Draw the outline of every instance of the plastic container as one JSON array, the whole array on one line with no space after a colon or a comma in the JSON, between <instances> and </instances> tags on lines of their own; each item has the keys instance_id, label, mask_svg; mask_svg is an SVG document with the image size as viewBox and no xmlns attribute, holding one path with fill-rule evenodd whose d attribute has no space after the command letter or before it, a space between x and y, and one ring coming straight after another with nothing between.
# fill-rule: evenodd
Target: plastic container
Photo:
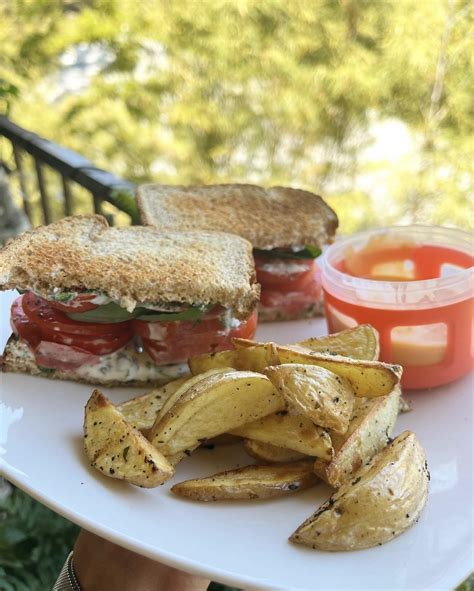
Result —
<instances>
[{"instance_id":1,"label":"plastic container","mask_svg":"<svg viewBox=\"0 0 474 591\"><path fill-rule=\"evenodd\" d=\"M473 293L474 289L474 236L469 233L449 228L414 225L388 228L366 232L335 242L326 252L323 259L323 276L322 281L326 316L329 332L334 332L365 323L373 325L380 332L381 360L404 365L402 385L410 389L430 388L454 381L470 371L474 363Z\"/></svg>"}]
</instances>

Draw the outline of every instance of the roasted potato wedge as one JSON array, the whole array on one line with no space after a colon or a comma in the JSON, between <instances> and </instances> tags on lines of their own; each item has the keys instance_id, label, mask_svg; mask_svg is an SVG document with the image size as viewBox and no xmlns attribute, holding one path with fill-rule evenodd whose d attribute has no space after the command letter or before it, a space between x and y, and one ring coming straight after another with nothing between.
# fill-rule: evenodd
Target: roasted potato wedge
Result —
<instances>
[{"instance_id":1,"label":"roasted potato wedge","mask_svg":"<svg viewBox=\"0 0 474 591\"><path fill-rule=\"evenodd\" d=\"M126 481L141 487L152 488L164 483L175 473L172 466L162 454L152 446L148 440L136 429L128 423L114 405L98 390L94 390L85 408L84 429L84 441L86 454L92 466L96 468L108 476Z\"/></svg>"},{"instance_id":2,"label":"roasted potato wedge","mask_svg":"<svg viewBox=\"0 0 474 591\"><path fill-rule=\"evenodd\" d=\"M341 377L322 367L309 365L295 364L283 364L278 366L265 368L264 372L278 391L282 394L289 404L294 407L303 415L307 417L317 425L324 428L328 428L338 433L345 433L349 424L354 403L354 392L351 385L346 378Z\"/></svg>"},{"instance_id":3,"label":"roasted potato wedge","mask_svg":"<svg viewBox=\"0 0 474 591\"><path fill-rule=\"evenodd\" d=\"M327 472L326 474L327 467L329 463L328 462L318 458L314 461L313 468L313 470L316 475L327 484L330 484L327 480Z\"/></svg>"},{"instance_id":4,"label":"roasted potato wedge","mask_svg":"<svg viewBox=\"0 0 474 591\"><path fill-rule=\"evenodd\" d=\"M250 456L260 461L274 463L284 463L297 461L309 457L305 455L290 449L280 447L260 441L250 439L246 439L244 442L244 449Z\"/></svg>"},{"instance_id":5,"label":"roasted potato wedge","mask_svg":"<svg viewBox=\"0 0 474 591\"><path fill-rule=\"evenodd\" d=\"M215 373L197 381L186 390L164 416L159 415L150 433L149 438L153 445L165 455L173 455L180 451L191 450L201 441L232 430L244 424L285 408L286 404L266 376L253 372L228 371Z\"/></svg>"},{"instance_id":6,"label":"roasted potato wedge","mask_svg":"<svg viewBox=\"0 0 474 591\"><path fill-rule=\"evenodd\" d=\"M374 361L378 360L380 351L379 342L379 334L371 325L365 324L333 334L321 337L310 338L294 344L294 345L308 349L315 352L332 355L342 355L356 359Z\"/></svg>"},{"instance_id":7,"label":"roasted potato wedge","mask_svg":"<svg viewBox=\"0 0 474 591\"><path fill-rule=\"evenodd\" d=\"M277 465L253 465L215 474L210 477L185 481L172 486L171 491L180 496L200 501L211 501L241 499L265 499L287 495L315 485L319 480L312 470L312 461L302 461Z\"/></svg>"},{"instance_id":8,"label":"roasted potato wedge","mask_svg":"<svg viewBox=\"0 0 474 591\"><path fill-rule=\"evenodd\" d=\"M414 433L405 431L364 466L292 534L290 540L316 549L330 551L343 551L363 549L382 544L401 534L417 521L427 500L429 484L429 475L424 451Z\"/></svg>"},{"instance_id":9,"label":"roasted potato wedge","mask_svg":"<svg viewBox=\"0 0 474 591\"><path fill-rule=\"evenodd\" d=\"M215 368L207 371L199 375L195 376L187 377L185 381L175 390L171 396L169 396L156 416L153 424L158 423L169 411L173 407L183 394L189 391L193 386L209 376L218 374L227 373L235 371L233 368Z\"/></svg>"},{"instance_id":10,"label":"roasted potato wedge","mask_svg":"<svg viewBox=\"0 0 474 591\"><path fill-rule=\"evenodd\" d=\"M357 405L347 432L344 436L331 436L336 452L333 458L326 468L326 479L331 486L338 487L353 476L355 472L386 445L394 428L398 414L400 391L398 385L389 395L375 399L366 399Z\"/></svg>"},{"instance_id":11,"label":"roasted potato wedge","mask_svg":"<svg viewBox=\"0 0 474 591\"><path fill-rule=\"evenodd\" d=\"M360 359L354 359L340 355L325 354L313 351L297 346L286 346L274 344L279 360L275 365L294 363L320 366L348 380L353 388L356 396L367 397L376 397L388 394L401 379L402 371L401 366L383 363L378 361L371 361ZM239 351L251 348L267 347L270 343L259 343L243 339L234 338L233 343Z\"/></svg>"},{"instance_id":12,"label":"roasted potato wedge","mask_svg":"<svg viewBox=\"0 0 474 591\"><path fill-rule=\"evenodd\" d=\"M247 438L294 450L309 456L319 457L329 461L333 455L333 448L329 434L317 426L309 419L301 415L293 415L287 412L283 411L265 417L231 430L231 433Z\"/></svg>"},{"instance_id":13,"label":"roasted potato wedge","mask_svg":"<svg viewBox=\"0 0 474 591\"><path fill-rule=\"evenodd\" d=\"M145 431L152 427L157 414L172 394L178 390L190 377L184 377L175 380L155 389L150 392L126 401L116 406L117 409L130 424L137 429Z\"/></svg>"},{"instance_id":14,"label":"roasted potato wedge","mask_svg":"<svg viewBox=\"0 0 474 591\"><path fill-rule=\"evenodd\" d=\"M332 355L343 355L354 359L369 360L373 361L378 360L380 347L379 346L379 334L371 325L365 324L339 332L325 336L311 338L285 346L291 348L295 348L304 352L317 352ZM238 349L257 346L259 343L247 339L233 338L233 344Z\"/></svg>"},{"instance_id":15,"label":"roasted potato wedge","mask_svg":"<svg viewBox=\"0 0 474 591\"><path fill-rule=\"evenodd\" d=\"M188 361L191 372L196 375L211 369L231 367L240 370L245 370L258 372L262 372L265 367L278 363L278 358L275 346L273 342L253 347L230 350L196 356Z\"/></svg>"},{"instance_id":16,"label":"roasted potato wedge","mask_svg":"<svg viewBox=\"0 0 474 591\"><path fill-rule=\"evenodd\" d=\"M375 397L387 395L400 381L402 370L401 366L387 364L376 361L357 360L337 355L332 356L319 353L305 353L281 346L277 346L278 355L280 360L280 364L293 363L315 365L322 367L348 380L352 387L356 396L367 397Z\"/></svg>"}]
</instances>

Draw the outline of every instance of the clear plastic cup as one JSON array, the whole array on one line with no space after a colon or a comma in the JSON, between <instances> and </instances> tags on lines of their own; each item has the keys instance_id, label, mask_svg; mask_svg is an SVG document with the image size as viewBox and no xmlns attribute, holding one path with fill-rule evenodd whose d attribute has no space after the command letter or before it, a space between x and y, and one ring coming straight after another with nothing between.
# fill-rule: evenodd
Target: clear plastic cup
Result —
<instances>
[{"instance_id":1,"label":"clear plastic cup","mask_svg":"<svg viewBox=\"0 0 474 591\"><path fill-rule=\"evenodd\" d=\"M414 225L373 230L337 241L326 252L323 259L322 281L328 330L334 332L368 322L380 332L381 358L385 362L402 364L404 368L402 383L407 388L428 388L454 381L471 370L474 361L473 298L474 276L474 236L467 232L449 228Z\"/></svg>"}]
</instances>

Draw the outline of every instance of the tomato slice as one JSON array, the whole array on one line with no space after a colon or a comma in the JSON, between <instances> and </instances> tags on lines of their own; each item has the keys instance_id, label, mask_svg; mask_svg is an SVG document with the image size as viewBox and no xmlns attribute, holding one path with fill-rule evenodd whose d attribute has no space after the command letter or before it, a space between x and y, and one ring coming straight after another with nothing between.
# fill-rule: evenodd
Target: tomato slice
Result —
<instances>
[{"instance_id":1,"label":"tomato slice","mask_svg":"<svg viewBox=\"0 0 474 591\"><path fill-rule=\"evenodd\" d=\"M51 306L50 302L38 296L31 292L24 294L22 302L23 310L33 323L37 324L40 330L50 331L87 336L103 336L101 335L117 336L122 335L124 331L130 330L130 325L128 321L117 323L98 324L82 322L70 319L62 312Z\"/></svg>"},{"instance_id":2,"label":"tomato slice","mask_svg":"<svg viewBox=\"0 0 474 591\"><path fill-rule=\"evenodd\" d=\"M226 330L219 318L211 318L193 322L185 322L181 321L171 322L151 322L139 320L132 320L132 329L135 334L143 338L155 340L166 340L169 334L173 338L177 338L182 336L186 337L190 335L215 334L226 332Z\"/></svg>"},{"instance_id":3,"label":"tomato slice","mask_svg":"<svg viewBox=\"0 0 474 591\"><path fill-rule=\"evenodd\" d=\"M83 294L79 294L73 299L67 302L62 302L54 300L47 300L50 305L54 308L58 310L66 312L79 313L89 311L97 308L99 306L97 304L93 304L92 301L96 298L96 294L85 293Z\"/></svg>"},{"instance_id":4,"label":"tomato slice","mask_svg":"<svg viewBox=\"0 0 474 591\"><path fill-rule=\"evenodd\" d=\"M96 355L106 355L115 352L127 344L133 337L131 330L124 331L122 335L109 335L87 336L73 334L69 334L46 329L42 326L41 331L42 339L52 342L80 348Z\"/></svg>"},{"instance_id":5,"label":"tomato slice","mask_svg":"<svg viewBox=\"0 0 474 591\"><path fill-rule=\"evenodd\" d=\"M274 312L284 315L294 315L304 311L317 302L319 302L321 297L321 285L318 277L305 287L304 291L286 293L274 290L262 290L260 302L262 307L269 308Z\"/></svg>"},{"instance_id":6,"label":"tomato slice","mask_svg":"<svg viewBox=\"0 0 474 591\"><path fill-rule=\"evenodd\" d=\"M215 331L215 325L210 325L207 331L201 326L199 331L197 330L199 325L194 323L175 322L169 323L146 323L150 324L161 324L161 331L159 339L142 338L144 347L155 363L162 365L184 362L189 358L204 353L218 351L232 348L231 338L235 337L246 338L252 338L255 334L257 322L257 315L256 310L249 319L233 329L226 330L219 321L220 328ZM201 321L201 325L209 321Z\"/></svg>"},{"instance_id":7,"label":"tomato slice","mask_svg":"<svg viewBox=\"0 0 474 591\"><path fill-rule=\"evenodd\" d=\"M11 312L10 321L13 333L25 341L33 351L38 346L41 340L41 334L37 326L33 323L31 321L25 313L22 306L23 294L14 300L11 307Z\"/></svg>"},{"instance_id":8,"label":"tomato slice","mask_svg":"<svg viewBox=\"0 0 474 591\"><path fill-rule=\"evenodd\" d=\"M38 365L46 368L66 371L74 370L86 364L91 365L95 365L100 361L99 357L78 347L44 341L41 342L35 351L35 360Z\"/></svg>"},{"instance_id":9,"label":"tomato slice","mask_svg":"<svg viewBox=\"0 0 474 591\"><path fill-rule=\"evenodd\" d=\"M314 260L289 259L268 259L256 257L255 261L256 265L257 279L263 289L274 289L285 293L303 290L311 281L316 271L317 266Z\"/></svg>"}]
</instances>

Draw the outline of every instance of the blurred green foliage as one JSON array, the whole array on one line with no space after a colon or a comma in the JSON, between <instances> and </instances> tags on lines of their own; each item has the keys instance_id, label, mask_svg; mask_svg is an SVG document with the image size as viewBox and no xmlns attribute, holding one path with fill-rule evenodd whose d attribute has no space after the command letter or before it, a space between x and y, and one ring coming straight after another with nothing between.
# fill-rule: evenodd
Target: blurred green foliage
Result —
<instances>
[{"instance_id":1,"label":"blurred green foliage","mask_svg":"<svg viewBox=\"0 0 474 591\"><path fill-rule=\"evenodd\" d=\"M78 527L48 509L18 489L13 488L11 494L0 499L0 591L50 591L79 532ZM214 582L209 585L209 591L239 591L235 589Z\"/></svg>"},{"instance_id":2,"label":"blurred green foliage","mask_svg":"<svg viewBox=\"0 0 474 591\"><path fill-rule=\"evenodd\" d=\"M474 5L472 0L238 0L139 0L0 0L0 78L19 90L20 97L11 97L10 116L17 122L88 156L93 162L135 182L154 180L166 183L201 183L237 181L292 185L312 189L327 197L339 213L344 233L372 225L417 221L470 227L472 222L473 150L473 117ZM64 71L74 72L86 49L101 56L87 76L87 83L66 90ZM397 125L385 129L379 142L373 139L388 121Z\"/></svg>"},{"instance_id":3,"label":"blurred green foliage","mask_svg":"<svg viewBox=\"0 0 474 591\"><path fill-rule=\"evenodd\" d=\"M73 525L17 489L13 489L12 493L0 501L0 590L5 591L49 591L57 577L65 559L71 549L78 532L77 526Z\"/></svg>"}]
</instances>

